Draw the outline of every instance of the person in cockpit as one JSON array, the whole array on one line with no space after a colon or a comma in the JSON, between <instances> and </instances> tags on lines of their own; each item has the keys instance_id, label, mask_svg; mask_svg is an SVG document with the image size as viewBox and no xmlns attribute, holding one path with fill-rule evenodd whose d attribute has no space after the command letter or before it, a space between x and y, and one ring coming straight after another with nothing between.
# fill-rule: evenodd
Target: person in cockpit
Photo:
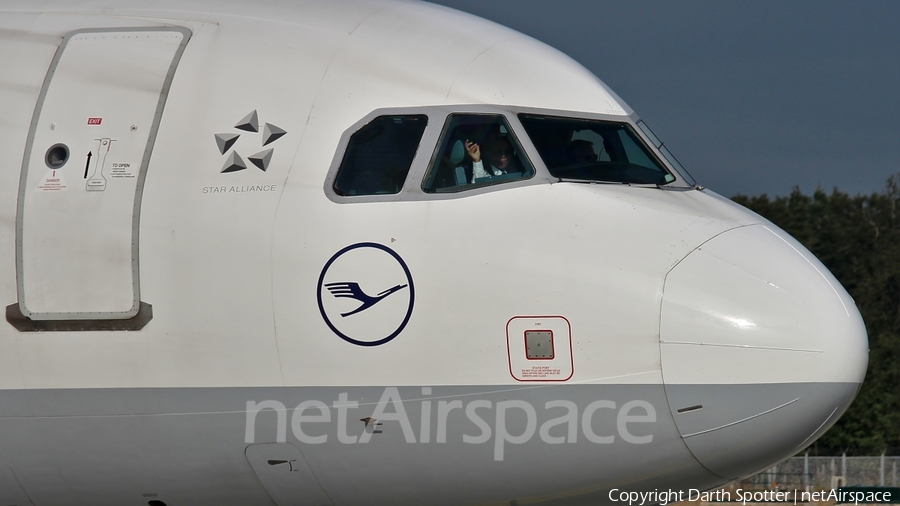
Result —
<instances>
[{"instance_id":1,"label":"person in cockpit","mask_svg":"<svg viewBox=\"0 0 900 506\"><path fill-rule=\"evenodd\" d=\"M521 173L522 171L517 161L511 144L505 136L494 136L488 138L484 143L484 151L480 145L468 139L465 140L464 146L470 162L464 166L466 173L467 180L471 183L479 182L493 176L499 176L506 174Z\"/></svg>"},{"instance_id":2,"label":"person in cockpit","mask_svg":"<svg viewBox=\"0 0 900 506\"><path fill-rule=\"evenodd\" d=\"M577 139L571 141L566 148L566 152L572 164L590 163L598 161L598 157L594 149L594 144L589 141L581 139Z\"/></svg>"}]
</instances>

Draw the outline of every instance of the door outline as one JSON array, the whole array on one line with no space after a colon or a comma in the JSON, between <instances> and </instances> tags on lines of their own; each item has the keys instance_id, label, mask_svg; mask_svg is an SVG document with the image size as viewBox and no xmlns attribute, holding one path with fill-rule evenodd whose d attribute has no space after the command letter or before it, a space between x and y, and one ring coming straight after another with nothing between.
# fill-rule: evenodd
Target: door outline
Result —
<instances>
[{"instance_id":1,"label":"door outline","mask_svg":"<svg viewBox=\"0 0 900 506\"><path fill-rule=\"evenodd\" d=\"M189 28L176 26L154 27L124 27L79 29L66 34L52 60L42 86L29 129L20 175L16 227L16 265L18 302L7 307L7 320L21 331L87 330L140 330L152 317L151 305L140 300L139 230L142 196L146 175L164 109L174 75L192 33ZM163 81L136 180L134 203L132 213L131 248L132 286L134 295L132 308L124 312L90 312L32 313L25 305L25 292L23 238L23 224L29 165L32 156L37 129L49 88L60 61L70 40L76 36L87 33L120 33L125 32L173 32L182 34L182 39L175 51Z\"/></svg>"}]
</instances>

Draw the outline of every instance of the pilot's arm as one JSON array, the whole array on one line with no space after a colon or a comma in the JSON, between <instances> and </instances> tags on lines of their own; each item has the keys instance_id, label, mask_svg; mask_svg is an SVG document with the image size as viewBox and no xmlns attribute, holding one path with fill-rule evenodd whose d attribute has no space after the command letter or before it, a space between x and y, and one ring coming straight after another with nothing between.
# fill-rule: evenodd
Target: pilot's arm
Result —
<instances>
[{"instance_id":1,"label":"pilot's arm","mask_svg":"<svg viewBox=\"0 0 900 506\"><path fill-rule=\"evenodd\" d=\"M484 165L481 159L481 153L479 144L466 139L465 144L465 150L473 162L472 167L472 181L469 182L473 184L475 179L480 178L488 177L489 174L484 170Z\"/></svg>"},{"instance_id":2,"label":"pilot's arm","mask_svg":"<svg viewBox=\"0 0 900 506\"><path fill-rule=\"evenodd\" d=\"M473 161L472 166L472 181L469 183L474 183L476 179L489 177L492 173L487 171L484 166L484 162L481 158L481 153L479 144L472 142L467 139L465 143L465 147L466 151ZM494 170L493 175L499 175L500 171Z\"/></svg>"},{"instance_id":3,"label":"pilot's arm","mask_svg":"<svg viewBox=\"0 0 900 506\"><path fill-rule=\"evenodd\" d=\"M474 183L476 179L489 177L491 175L484 169L484 165L483 161L478 161L473 162L472 171L473 182L472 180L471 183Z\"/></svg>"}]
</instances>

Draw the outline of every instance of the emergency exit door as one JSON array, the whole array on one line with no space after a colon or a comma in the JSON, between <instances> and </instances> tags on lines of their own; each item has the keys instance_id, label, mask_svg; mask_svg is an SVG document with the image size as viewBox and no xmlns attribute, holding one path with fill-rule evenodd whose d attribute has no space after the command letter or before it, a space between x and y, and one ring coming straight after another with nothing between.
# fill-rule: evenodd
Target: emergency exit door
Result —
<instances>
[{"instance_id":1,"label":"emergency exit door","mask_svg":"<svg viewBox=\"0 0 900 506\"><path fill-rule=\"evenodd\" d=\"M33 117L23 161L18 200L17 253L18 308L23 318L32 321L81 321L124 320L134 318L141 309L139 257L139 225L143 185L172 79L191 32L181 27L84 29L65 36L49 68Z\"/></svg>"}]
</instances>

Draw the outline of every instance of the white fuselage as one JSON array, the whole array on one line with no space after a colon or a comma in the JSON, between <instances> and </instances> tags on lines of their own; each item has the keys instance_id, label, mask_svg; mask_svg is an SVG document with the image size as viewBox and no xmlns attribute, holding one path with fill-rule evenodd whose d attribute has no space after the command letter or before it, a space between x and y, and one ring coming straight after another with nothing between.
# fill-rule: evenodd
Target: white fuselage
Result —
<instances>
[{"instance_id":1,"label":"white fuselage","mask_svg":"<svg viewBox=\"0 0 900 506\"><path fill-rule=\"evenodd\" d=\"M859 313L844 289L806 249L768 221L679 176L672 185L588 184L553 177L517 118L530 113L637 124L638 117L598 79L560 52L501 26L427 3L386 1L213 3L201 1L147 3L125 0L113 8L13 1L0 3L0 104L0 297L8 318L0 327L0 504L298 504L592 504L611 501L610 490L707 489L740 478L796 453L830 427L853 399L865 372L868 342ZM422 191L449 114L503 115L535 169L527 179L448 194ZM331 190L352 134L384 114L424 115L428 122L400 192L345 198ZM69 160L53 170L49 150L59 143L67 148ZM553 345L547 356L530 347Z\"/></svg>"}]
</instances>

